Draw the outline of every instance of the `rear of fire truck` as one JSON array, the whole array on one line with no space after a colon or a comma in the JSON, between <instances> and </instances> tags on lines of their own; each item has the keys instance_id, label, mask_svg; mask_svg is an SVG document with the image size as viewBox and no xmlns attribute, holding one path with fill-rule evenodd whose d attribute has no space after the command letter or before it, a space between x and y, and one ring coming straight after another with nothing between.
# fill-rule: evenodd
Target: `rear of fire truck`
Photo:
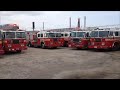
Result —
<instances>
[{"instance_id":1,"label":"rear of fire truck","mask_svg":"<svg viewBox=\"0 0 120 90\"><path fill-rule=\"evenodd\" d=\"M88 48L89 38L89 31L72 31L71 34L71 38L69 42L69 47L72 48L83 49L87 49Z\"/></svg>"},{"instance_id":2,"label":"rear of fire truck","mask_svg":"<svg viewBox=\"0 0 120 90\"><path fill-rule=\"evenodd\" d=\"M110 30L99 30L95 31L95 30L91 32L91 35L89 47L91 49L107 49L118 50L120 47L120 31Z\"/></svg>"},{"instance_id":3,"label":"rear of fire truck","mask_svg":"<svg viewBox=\"0 0 120 90\"><path fill-rule=\"evenodd\" d=\"M3 46L3 42L1 30L0 31L0 55L4 54Z\"/></svg>"}]
</instances>

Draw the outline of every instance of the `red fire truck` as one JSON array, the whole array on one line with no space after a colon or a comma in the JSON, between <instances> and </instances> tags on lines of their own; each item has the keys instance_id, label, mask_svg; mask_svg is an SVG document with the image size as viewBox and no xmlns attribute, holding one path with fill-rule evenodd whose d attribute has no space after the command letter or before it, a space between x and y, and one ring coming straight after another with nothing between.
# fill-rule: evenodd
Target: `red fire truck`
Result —
<instances>
[{"instance_id":1,"label":"red fire truck","mask_svg":"<svg viewBox=\"0 0 120 90\"><path fill-rule=\"evenodd\" d=\"M70 36L71 32L61 32L61 38L65 39L64 40L63 46L66 47L68 47L68 43L70 39Z\"/></svg>"},{"instance_id":2,"label":"red fire truck","mask_svg":"<svg viewBox=\"0 0 120 90\"><path fill-rule=\"evenodd\" d=\"M43 31L35 32L34 30L33 33L29 33L28 31L27 36L28 47L29 46L31 46L45 48L56 48L62 46L64 41L61 37L61 33L57 32Z\"/></svg>"},{"instance_id":3,"label":"red fire truck","mask_svg":"<svg viewBox=\"0 0 120 90\"><path fill-rule=\"evenodd\" d=\"M1 30L0 31L0 55L4 54L3 46L3 42Z\"/></svg>"},{"instance_id":4,"label":"red fire truck","mask_svg":"<svg viewBox=\"0 0 120 90\"><path fill-rule=\"evenodd\" d=\"M71 38L69 42L69 47L72 48L83 49L87 49L88 48L89 38L89 31L84 31L80 30L82 31L72 31L71 34Z\"/></svg>"},{"instance_id":5,"label":"red fire truck","mask_svg":"<svg viewBox=\"0 0 120 90\"><path fill-rule=\"evenodd\" d=\"M118 28L108 28L104 29L98 29L91 31L91 34L90 37L91 35L89 47L91 49L107 49L118 50L120 47L120 29Z\"/></svg>"},{"instance_id":6,"label":"red fire truck","mask_svg":"<svg viewBox=\"0 0 120 90\"><path fill-rule=\"evenodd\" d=\"M6 24L8 25L4 25L1 30L2 36L2 38L3 48L6 53L9 52L21 52L22 50L26 50L27 49L25 31L24 30L20 30L19 28L20 27L15 24Z\"/></svg>"}]
</instances>

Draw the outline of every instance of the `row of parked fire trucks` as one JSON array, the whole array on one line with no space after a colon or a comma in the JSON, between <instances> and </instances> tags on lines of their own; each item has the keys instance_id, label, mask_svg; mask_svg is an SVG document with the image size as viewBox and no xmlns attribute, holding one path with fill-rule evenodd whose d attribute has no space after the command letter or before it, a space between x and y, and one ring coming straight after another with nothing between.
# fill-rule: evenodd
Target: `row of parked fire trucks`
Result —
<instances>
[{"instance_id":1,"label":"row of parked fire trucks","mask_svg":"<svg viewBox=\"0 0 120 90\"><path fill-rule=\"evenodd\" d=\"M99 28L95 29L90 31L91 30L76 30L69 32L60 32L44 31L40 31L33 34L27 33L28 35L26 36L29 36L27 40L28 40L28 46L40 47L45 48L56 48L62 46L67 46L71 48L84 49L107 49L118 50L120 47L120 29L118 28L108 28L100 29ZM34 38L29 38L32 37Z\"/></svg>"},{"instance_id":2,"label":"row of parked fire trucks","mask_svg":"<svg viewBox=\"0 0 120 90\"><path fill-rule=\"evenodd\" d=\"M64 32L46 31L47 30L41 31L33 31L29 32L24 30L20 30L18 25L14 24L9 24L0 29L0 54L3 54L9 52L20 52L23 50L27 50L27 44L29 47L33 47L50 48L55 48L65 46L67 46L71 48L84 49L107 49L118 50L120 47L120 29L118 28L111 28L99 29L99 28L89 31L91 30L76 30L69 32Z\"/></svg>"}]
</instances>

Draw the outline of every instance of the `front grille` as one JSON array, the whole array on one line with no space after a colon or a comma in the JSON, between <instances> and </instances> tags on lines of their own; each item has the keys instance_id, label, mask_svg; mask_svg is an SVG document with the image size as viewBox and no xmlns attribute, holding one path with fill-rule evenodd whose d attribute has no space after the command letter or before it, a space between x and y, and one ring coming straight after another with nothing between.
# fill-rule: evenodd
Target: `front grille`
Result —
<instances>
[{"instance_id":1,"label":"front grille","mask_svg":"<svg viewBox=\"0 0 120 90\"><path fill-rule=\"evenodd\" d=\"M101 42L101 39L99 38L95 38L95 42Z\"/></svg>"},{"instance_id":2,"label":"front grille","mask_svg":"<svg viewBox=\"0 0 120 90\"><path fill-rule=\"evenodd\" d=\"M80 40L81 39L75 38L74 37L73 42L79 42Z\"/></svg>"},{"instance_id":3,"label":"front grille","mask_svg":"<svg viewBox=\"0 0 120 90\"><path fill-rule=\"evenodd\" d=\"M13 40L13 44L19 44L19 40Z\"/></svg>"},{"instance_id":4,"label":"front grille","mask_svg":"<svg viewBox=\"0 0 120 90\"><path fill-rule=\"evenodd\" d=\"M56 43L57 39L58 38L53 38L53 42L54 40Z\"/></svg>"}]
</instances>

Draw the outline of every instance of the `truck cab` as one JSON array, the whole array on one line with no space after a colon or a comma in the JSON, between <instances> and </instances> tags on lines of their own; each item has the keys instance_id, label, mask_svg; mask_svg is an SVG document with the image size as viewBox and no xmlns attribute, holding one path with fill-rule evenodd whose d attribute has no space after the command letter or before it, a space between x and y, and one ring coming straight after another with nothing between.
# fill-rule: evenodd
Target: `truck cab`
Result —
<instances>
[{"instance_id":1,"label":"truck cab","mask_svg":"<svg viewBox=\"0 0 120 90\"><path fill-rule=\"evenodd\" d=\"M70 42L69 43L69 47L72 48L83 49L87 49L88 48L89 38L89 31L72 31L71 34Z\"/></svg>"},{"instance_id":2,"label":"truck cab","mask_svg":"<svg viewBox=\"0 0 120 90\"><path fill-rule=\"evenodd\" d=\"M118 30L114 28L110 28L112 29L100 29L91 31L91 36L90 34L91 39L90 37L90 43L89 48L92 49L107 49L118 50L120 47L120 29Z\"/></svg>"},{"instance_id":3,"label":"truck cab","mask_svg":"<svg viewBox=\"0 0 120 90\"><path fill-rule=\"evenodd\" d=\"M26 40L25 31L21 31L17 30L18 31L6 30L2 30L3 36L4 48L5 52L21 52L22 50L26 50L27 48L26 44Z\"/></svg>"}]
</instances>

